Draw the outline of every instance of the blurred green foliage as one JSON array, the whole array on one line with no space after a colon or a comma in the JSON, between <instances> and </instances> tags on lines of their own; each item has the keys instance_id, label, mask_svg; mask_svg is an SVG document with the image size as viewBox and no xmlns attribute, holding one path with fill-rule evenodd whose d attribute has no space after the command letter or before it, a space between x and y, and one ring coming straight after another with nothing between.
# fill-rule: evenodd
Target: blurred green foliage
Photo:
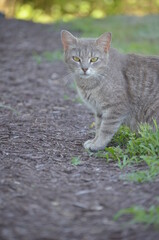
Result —
<instances>
[{"instance_id":1,"label":"blurred green foliage","mask_svg":"<svg viewBox=\"0 0 159 240\"><path fill-rule=\"evenodd\" d=\"M74 19L68 23L66 23L59 21L54 24L54 28L60 29L61 28L66 29L72 32L74 31L79 33L74 35L78 36L87 37L97 37L104 32L112 32L112 47L116 48L121 52L127 53L132 52L140 54L155 55L159 55L159 15L149 15L147 16L140 17L134 16L110 16L101 19L85 18Z\"/></svg>"},{"instance_id":2,"label":"blurred green foliage","mask_svg":"<svg viewBox=\"0 0 159 240\"><path fill-rule=\"evenodd\" d=\"M101 18L105 16L114 15L120 15L124 14L129 15L135 15L158 14L159 12L159 0L139 0L141 1L135 0L99 0L101 1L93 0L83 0L79 1L69 0L1 0L0 5L0 10L4 10L8 16L16 17L22 19L26 19L41 22L48 22L55 21L61 19L65 21L69 20L76 17L87 17L89 16L97 18Z\"/></svg>"},{"instance_id":3,"label":"blurred green foliage","mask_svg":"<svg viewBox=\"0 0 159 240\"><path fill-rule=\"evenodd\" d=\"M33 59L39 64L43 63L44 61L51 62L59 60L62 60L63 59L63 55L61 51L59 50L55 50L57 51L50 52L46 51L41 53L41 54L34 53L33 55Z\"/></svg>"}]
</instances>

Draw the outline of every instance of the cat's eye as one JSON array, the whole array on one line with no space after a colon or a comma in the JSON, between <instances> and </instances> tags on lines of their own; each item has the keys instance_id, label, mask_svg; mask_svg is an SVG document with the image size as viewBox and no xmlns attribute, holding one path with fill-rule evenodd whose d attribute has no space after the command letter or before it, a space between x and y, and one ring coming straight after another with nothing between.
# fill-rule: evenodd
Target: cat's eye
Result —
<instances>
[{"instance_id":1,"label":"cat's eye","mask_svg":"<svg viewBox=\"0 0 159 240\"><path fill-rule=\"evenodd\" d=\"M97 62L98 58L99 57L94 57L90 59L90 62L95 63L93 62Z\"/></svg>"},{"instance_id":2,"label":"cat's eye","mask_svg":"<svg viewBox=\"0 0 159 240\"><path fill-rule=\"evenodd\" d=\"M75 56L72 57L74 61L79 62L80 62L80 58Z\"/></svg>"}]
</instances>

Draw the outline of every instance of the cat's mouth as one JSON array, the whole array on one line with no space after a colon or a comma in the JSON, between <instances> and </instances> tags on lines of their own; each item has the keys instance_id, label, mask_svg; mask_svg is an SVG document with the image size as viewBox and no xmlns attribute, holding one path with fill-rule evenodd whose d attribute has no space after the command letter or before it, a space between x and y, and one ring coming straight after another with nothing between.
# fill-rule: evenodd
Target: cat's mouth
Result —
<instances>
[{"instance_id":1,"label":"cat's mouth","mask_svg":"<svg viewBox=\"0 0 159 240\"><path fill-rule=\"evenodd\" d=\"M90 74L88 73L80 73L80 76L84 78L86 78L90 77Z\"/></svg>"},{"instance_id":2,"label":"cat's mouth","mask_svg":"<svg viewBox=\"0 0 159 240\"><path fill-rule=\"evenodd\" d=\"M90 75L88 74L80 74L80 77L85 79L90 77Z\"/></svg>"},{"instance_id":3,"label":"cat's mouth","mask_svg":"<svg viewBox=\"0 0 159 240\"><path fill-rule=\"evenodd\" d=\"M83 71L76 71L76 74L81 78L90 78L88 77L92 76L92 72L90 70L86 71L85 72Z\"/></svg>"},{"instance_id":4,"label":"cat's mouth","mask_svg":"<svg viewBox=\"0 0 159 240\"><path fill-rule=\"evenodd\" d=\"M87 73L82 73L79 75L89 76L89 74Z\"/></svg>"}]
</instances>

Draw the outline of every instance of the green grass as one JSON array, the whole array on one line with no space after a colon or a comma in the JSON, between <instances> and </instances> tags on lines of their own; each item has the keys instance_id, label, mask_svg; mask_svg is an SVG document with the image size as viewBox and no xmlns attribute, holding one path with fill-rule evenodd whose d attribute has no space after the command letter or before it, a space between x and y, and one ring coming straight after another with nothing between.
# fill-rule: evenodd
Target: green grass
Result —
<instances>
[{"instance_id":1,"label":"green grass","mask_svg":"<svg viewBox=\"0 0 159 240\"><path fill-rule=\"evenodd\" d=\"M131 220L126 223L131 224L135 224L139 223L144 224L147 226L153 225L152 226L159 230L159 205L156 206L152 205L147 209L140 206L133 206L125 209L121 209L114 217L114 220L118 220L121 216L125 215L129 215L131 219Z\"/></svg>"},{"instance_id":2,"label":"green grass","mask_svg":"<svg viewBox=\"0 0 159 240\"><path fill-rule=\"evenodd\" d=\"M97 37L104 32L112 32L112 46L125 53L130 52L134 52L138 53L145 54L159 55L159 15L151 15L149 16L140 17L132 16L112 16L102 19L96 20L92 18L75 19L67 24L60 22L56 23L55 27L62 27L67 29L70 31L75 31L80 33L79 36L86 37Z\"/></svg>"},{"instance_id":3,"label":"green grass","mask_svg":"<svg viewBox=\"0 0 159 240\"><path fill-rule=\"evenodd\" d=\"M112 146L105 148L105 151L99 151L95 156L98 157L105 158L109 162L110 160L117 161L118 167L121 169L128 166L143 166L145 170L136 170L136 171L126 175L125 178L128 180L136 182L142 182L151 181L155 179L159 174L159 128L154 120L154 125L155 131L153 127L147 124L140 124L138 134L131 132L129 128L125 126L122 126L113 138L111 144Z\"/></svg>"},{"instance_id":4,"label":"green grass","mask_svg":"<svg viewBox=\"0 0 159 240\"><path fill-rule=\"evenodd\" d=\"M154 128L147 124L141 124L139 128L139 134L132 133L128 127L122 126L114 137L112 143L112 144L117 146L107 147L105 153L100 153L109 160L112 159L115 161L118 161L118 165L121 169L128 166L136 165L136 170L139 165L143 165L144 170L137 170L136 171L126 175L126 179L134 182L143 183L148 181L152 181L159 176L159 128L154 120ZM147 226L151 225L159 231L159 205L151 205L148 209L141 206L131 206L131 207L119 210L117 214L115 215L114 220L118 220L121 216L126 215L130 216L130 221L127 221L126 224L136 224L140 223Z\"/></svg>"},{"instance_id":5,"label":"green grass","mask_svg":"<svg viewBox=\"0 0 159 240\"><path fill-rule=\"evenodd\" d=\"M40 54L34 53L33 55L33 59L39 64L40 64L46 61L47 62L53 62L59 60L63 60L63 54L61 50L57 50L52 52L46 51L44 51L44 52Z\"/></svg>"},{"instance_id":6,"label":"green grass","mask_svg":"<svg viewBox=\"0 0 159 240\"><path fill-rule=\"evenodd\" d=\"M71 162L71 164L76 166L80 164L81 163L80 158L79 156L74 156L76 157L72 157Z\"/></svg>"}]
</instances>

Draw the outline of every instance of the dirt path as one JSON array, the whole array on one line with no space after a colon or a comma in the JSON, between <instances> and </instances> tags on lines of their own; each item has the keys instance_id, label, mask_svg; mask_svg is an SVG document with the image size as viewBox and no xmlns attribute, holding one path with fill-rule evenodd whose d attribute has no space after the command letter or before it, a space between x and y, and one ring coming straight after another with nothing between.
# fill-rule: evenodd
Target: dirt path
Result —
<instances>
[{"instance_id":1,"label":"dirt path","mask_svg":"<svg viewBox=\"0 0 159 240\"><path fill-rule=\"evenodd\" d=\"M76 93L65 80L66 68L62 61L55 61L51 62L45 61L39 64L33 57L35 53L40 54L46 51L53 51L61 49L60 36L60 30L54 29L54 26L36 24L22 21L0 19L0 147L0 240L102 240L149 240L159 239L159 233L151 227L146 229L141 225L123 226L124 218L117 222L112 221L114 215L119 209L135 205L149 206L155 202L155 197L159 191L159 185L157 181L152 183L140 184L127 183L120 179L121 172L115 163L107 163L103 160L88 155L83 149L82 144L92 134L89 128L93 118L84 105L74 101ZM71 163L71 159L76 156L80 156L80 164L76 166ZM66 94L69 98L64 97Z\"/></svg>"}]
</instances>

